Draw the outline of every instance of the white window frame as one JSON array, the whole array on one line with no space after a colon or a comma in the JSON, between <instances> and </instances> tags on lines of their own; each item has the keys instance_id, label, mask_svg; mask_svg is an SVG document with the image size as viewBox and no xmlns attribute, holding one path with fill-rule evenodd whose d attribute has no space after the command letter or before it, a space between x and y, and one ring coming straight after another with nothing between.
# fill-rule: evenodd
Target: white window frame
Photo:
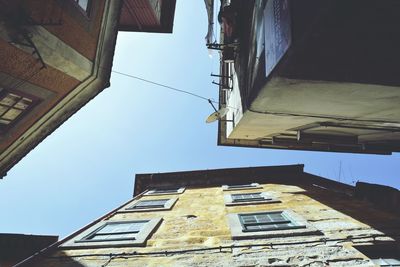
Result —
<instances>
[{"instance_id":1,"label":"white window frame","mask_svg":"<svg viewBox=\"0 0 400 267\"><path fill-rule=\"evenodd\" d=\"M168 188L157 188L151 189L143 195L145 196L166 195L181 194L185 191L185 187L180 187L174 192L157 192L157 190L162 190L167 189L168 191Z\"/></svg>"},{"instance_id":2,"label":"white window frame","mask_svg":"<svg viewBox=\"0 0 400 267\"><path fill-rule=\"evenodd\" d=\"M251 192L249 193L237 193L225 194L224 197L224 201L226 206L234 206L245 205L260 204L264 204L281 203L281 201L272 196L272 194L267 192ZM242 201L234 201L232 197L232 195L237 194L259 194L257 193L261 194L259 195L265 199L256 200Z\"/></svg>"},{"instance_id":3,"label":"white window frame","mask_svg":"<svg viewBox=\"0 0 400 267\"><path fill-rule=\"evenodd\" d=\"M155 231L162 221L162 218L154 218L150 219L126 220L112 220L102 221L92 226L78 235L62 244L60 247L67 248L101 248L118 247L141 246L145 246L147 241L152 233ZM107 224L110 223L114 223L118 222L122 223L131 222L138 222L140 221L148 221L136 236L135 239L129 240L115 240L111 241L105 240L101 241L87 240L84 239L96 232Z\"/></svg>"},{"instance_id":4,"label":"white window frame","mask_svg":"<svg viewBox=\"0 0 400 267\"><path fill-rule=\"evenodd\" d=\"M252 184L235 185L223 185L222 188L223 191L231 191L242 190L259 189L264 188L257 183L250 183ZM239 186L244 186L242 187L237 187ZM234 186L234 188L231 187ZM251 186L248 186L249 185Z\"/></svg>"},{"instance_id":5,"label":"white window frame","mask_svg":"<svg viewBox=\"0 0 400 267\"><path fill-rule=\"evenodd\" d=\"M145 200L155 200L166 199L164 198L157 199L149 198L142 198L135 200L134 200L123 207L117 212L120 213L139 212L157 211L170 210L171 210L173 206L174 206L178 199L177 197L172 197L174 198L168 198L168 200L164 205L164 207L150 208L142 208L138 209L132 208L139 202Z\"/></svg>"},{"instance_id":6,"label":"white window frame","mask_svg":"<svg viewBox=\"0 0 400 267\"><path fill-rule=\"evenodd\" d=\"M321 235L322 233L316 228L311 224L307 222L304 218L290 210L262 210L258 211L249 212L241 213L234 213L228 214L228 220L229 226L231 231L232 239L236 240L245 239L268 238L277 237L293 236L304 235ZM249 232L243 231L243 227L240 221L239 214L241 215L259 213L269 213L271 212L280 212L284 213L285 217L289 218L292 223L296 225L296 228L284 229L270 230Z\"/></svg>"}]
</instances>

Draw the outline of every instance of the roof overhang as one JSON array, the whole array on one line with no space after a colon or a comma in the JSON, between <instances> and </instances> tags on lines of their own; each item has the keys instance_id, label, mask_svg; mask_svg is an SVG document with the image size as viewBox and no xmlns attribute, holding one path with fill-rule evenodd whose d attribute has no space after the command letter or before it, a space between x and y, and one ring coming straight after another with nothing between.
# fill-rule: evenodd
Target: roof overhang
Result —
<instances>
[{"instance_id":1,"label":"roof overhang","mask_svg":"<svg viewBox=\"0 0 400 267\"><path fill-rule=\"evenodd\" d=\"M118 28L119 31L149 32L164 33L172 33L173 28L173 24L175 13L176 0L165 0L159 1L162 3L161 10L161 16L159 20L154 16L154 11L150 5L149 1L127 0L123 0L123 3ZM136 8L140 5L140 9Z\"/></svg>"}]
</instances>

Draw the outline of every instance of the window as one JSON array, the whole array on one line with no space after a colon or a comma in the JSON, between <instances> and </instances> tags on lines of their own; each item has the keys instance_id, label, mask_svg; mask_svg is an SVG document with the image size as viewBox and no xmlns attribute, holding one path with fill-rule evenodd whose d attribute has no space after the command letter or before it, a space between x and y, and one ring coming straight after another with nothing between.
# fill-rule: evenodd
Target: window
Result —
<instances>
[{"instance_id":1,"label":"window","mask_svg":"<svg viewBox=\"0 0 400 267\"><path fill-rule=\"evenodd\" d=\"M141 246L145 245L146 241L163 219L157 218L155 219L148 219L129 221L103 221L91 227L87 230L61 245L63 247L109 247L132 246Z\"/></svg>"},{"instance_id":2,"label":"window","mask_svg":"<svg viewBox=\"0 0 400 267\"><path fill-rule=\"evenodd\" d=\"M225 195L224 198L226 206L245 205L253 204L274 203L279 203L280 201L272 197L268 194L264 192L257 192L253 193L242 193Z\"/></svg>"},{"instance_id":3,"label":"window","mask_svg":"<svg viewBox=\"0 0 400 267\"><path fill-rule=\"evenodd\" d=\"M240 194L231 194L232 201L235 202L253 201L261 200L265 198L262 195L261 197L261 192L258 193L254 193Z\"/></svg>"},{"instance_id":4,"label":"window","mask_svg":"<svg viewBox=\"0 0 400 267\"><path fill-rule=\"evenodd\" d=\"M79 7L89 15L90 12L91 0L73 0Z\"/></svg>"},{"instance_id":5,"label":"window","mask_svg":"<svg viewBox=\"0 0 400 267\"><path fill-rule=\"evenodd\" d=\"M35 103L33 97L24 96L19 94L15 92L11 92L4 90L1 91L0 87L0 131L4 131L31 108Z\"/></svg>"},{"instance_id":6,"label":"window","mask_svg":"<svg viewBox=\"0 0 400 267\"><path fill-rule=\"evenodd\" d=\"M269 212L246 214L239 214L239 219L241 223L243 232L258 231L282 230L287 229L298 228L302 228L305 226L296 224L282 211L278 211L276 212Z\"/></svg>"},{"instance_id":7,"label":"window","mask_svg":"<svg viewBox=\"0 0 400 267\"><path fill-rule=\"evenodd\" d=\"M117 212L136 212L153 211L170 210L179 198L170 198L168 199L153 199L135 200L132 205L132 203L127 204L127 205Z\"/></svg>"},{"instance_id":8,"label":"window","mask_svg":"<svg viewBox=\"0 0 400 267\"><path fill-rule=\"evenodd\" d=\"M183 187L175 187L173 188L163 188L151 189L146 193L143 195L159 195L176 194L180 194L184 192L185 188Z\"/></svg>"},{"instance_id":9,"label":"window","mask_svg":"<svg viewBox=\"0 0 400 267\"><path fill-rule=\"evenodd\" d=\"M315 234L319 235L322 233L319 231L300 216L289 210L278 211L266 211L247 213L242 213L228 214L228 219L233 239L265 238L279 236L311 235Z\"/></svg>"},{"instance_id":10,"label":"window","mask_svg":"<svg viewBox=\"0 0 400 267\"><path fill-rule=\"evenodd\" d=\"M84 242L97 241L95 242L104 241L110 241L131 240L135 240L137 235L144 226L144 225L150 221L146 220L142 221L122 222L109 222L105 224L92 233L82 239L76 242Z\"/></svg>"},{"instance_id":11,"label":"window","mask_svg":"<svg viewBox=\"0 0 400 267\"><path fill-rule=\"evenodd\" d=\"M169 199L160 199L158 200L142 200L135 203L130 209L139 209L156 208L163 208L168 200Z\"/></svg>"},{"instance_id":12,"label":"window","mask_svg":"<svg viewBox=\"0 0 400 267\"><path fill-rule=\"evenodd\" d=\"M232 185L223 185L222 187L223 191L236 190L252 189L263 188L257 183L252 183L250 184Z\"/></svg>"}]
</instances>

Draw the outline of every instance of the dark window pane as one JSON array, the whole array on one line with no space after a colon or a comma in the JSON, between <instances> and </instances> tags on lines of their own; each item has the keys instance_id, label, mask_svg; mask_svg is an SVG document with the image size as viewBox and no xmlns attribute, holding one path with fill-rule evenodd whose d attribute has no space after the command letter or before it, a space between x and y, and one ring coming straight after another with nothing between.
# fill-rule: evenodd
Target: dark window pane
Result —
<instances>
[{"instance_id":1,"label":"dark window pane","mask_svg":"<svg viewBox=\"0 0 400 267\"><path fill-rule=\"evenodd\" d=\"M246 214L239 214L239 219L242 225L244 231L263 231L284 229L288 229L298 227L294 223L283 214L283 212L264 212L266 213Z\"/></svg>"},{"instance_id":2,"label":"dark window pane","mask_svg":"<svg viewBox=\"0 0 400 267\"><path fill-rule=\"evenodd\" d=\"M254 215L241 215L241 218L242 220L245 224L250 223L256 223L257 221Z\"/></svg>"},{"instance_id":3,"label":"dark window pane","mask_svg":"<svg viewBox=\"0 0 400 267\"><path fill-rule=\"evenodd\" d=\"M154 193L172 193L179 192L177 191L181 188L162 188L158 189L154 189L153 192Z\"/></svg>"},{"instance_id":4,"label":"dark window pane","mask_svg":"<svg viewBox=\"0 0 400 267\"><path fill-rule=\"evenodd\" d=\"M249 230L274 230L276 226L268 224L266 225L254 225L246 226L246 229Z\"/></svg>"},{"instance_id":5,"label":"dark window pane","mask_svg":"<svg viewBox=\"0 0 400 267\"><path fill-rule=\"evenodd\" d=\"M162 199L158 200L143 200L136 203L132 208L141 208L158 207L164 207L164 206L168 200L169 199Z\"/></svg>"},{"instance_id":6,"label":"dark window pane","mask_svg":"<svg viewBox=\"0 0 400 267\"><path fill-rule=\"evenodd\" d=\"M114 239L112 240L119 239L135 239L137 233L128 233L126 234L118 234L100 235L95 235L92 237L88 239L92 240L103 240Z\"/></svg>"},{"instance_id":7,"label":"dark window pane","mask_svg":"<svg viewBox=\"0 0 400 267\"><path fill-rule=\"evenodd\" d=\"M270 213L269 216L271 219L271 221L277 222L287 220L283 217L282 213Z\"/></svg>"},{"instance_id":8,"label":"dark window pane","mask_svg":"<svg viewBox=\"0 0 400 267\"><path fill-rule=\"evenodd\" d=\"M258 223L263 223L272 222L271 217L270 219L270 215L266 214L259 214L255 216Z\"/></svg>"},{"instance_id":9,"label":"dark window pane","mask_svg":"<svg viewBox=\"0 0 400 267\"><path fill-rule=\"evenodd\" d=\"M242 185L231 185L227 187L230 189L241 188L256 187L253 185L249 184L246 184Z\"/></svg>"},{"instance_id":10,"label":"dark window pane","mask_svg":"<svg viewBox=\"0 0 400 267\"><path fill-rule=\"evenodd\" d=\"M261 195L261 193L249 193L247 194L232 194L231 196L233 201L247 200L251 201L253 199L259 200L264 199Z\"/></svg>"},{"instance_id":11,"label":"dark window pane","mask_svg":"<svg viewBox=\"0 0 400 267\"><path fill-rule=\"evenodd\" d=\"M96 234L112 233L131 232L139 232L146 222L145 221L143 222L136 222L118 223L108 224L97 232Z\"/></svg>"}]
</instances>

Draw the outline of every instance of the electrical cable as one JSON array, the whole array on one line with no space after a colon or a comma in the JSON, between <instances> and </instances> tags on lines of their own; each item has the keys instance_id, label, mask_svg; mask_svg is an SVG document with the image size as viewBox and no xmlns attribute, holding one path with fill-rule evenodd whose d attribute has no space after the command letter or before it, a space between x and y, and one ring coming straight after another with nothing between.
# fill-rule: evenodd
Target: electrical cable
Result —
<instances>
[{"instance_id":1,"label":"electrical cable","mask_svg":"<svg viewBox=\"0 0 400 267\"><path fill-rule=\"evenodd\" d=\"M216 101L198 94L185 90L174 87L164 84L156 82L137 76L118 71L114 70L111 71L111 72L127 77L142 81L151 84L165 88L179 93L183 93L203 100L217 104L219 104L220 103ZM238 110L238 108L226 105L225 107L235 110Z\"/></svg>"},{"instance_id":2,"label":"electrical cable","mask_svg":"<svg viewBox=\"0 0 400 267\"><path fill-rule=\"evenodd\" d=\"M399 123L394 121L373 120L363 119L354 119L342 117L322 115L301 114L295 113L278 112L266 111L259 111L249 108L248 111L255 113L270 115L281 116L306 117L304 118L330 119L346 121L364 122L381 123ZM133 75L114 70L111 72L121 75L155 85L162 87L181 93L187 94L216 104L220 103L216 101L203 96L196 94L186 90L181 89L160 83L156 82L146 79ZM232 109L237 110L237 108L230 106L225 106Z\"/></svg>"},{"instance_id":3,"label":"electrical cable","mask_svg":"<svg viewBox=\"0 0 400 267\"><path fill-rule=\"evenodd\" d=\"M160 83L156 82L146 79L136 76L118 71L114 70L111 72L121 75L135 79L148 83L162 87L175 91L182 93L183 93L208 101L209 99L209 98L193 93L192 92L180 89ZM214 103L218 103L217 101L211 100Z\"/></svg>"},{"instance_id":4,"label":"electrical cable","mask_svg":"<svg viewBox=\"0 0 400 267\"><path fill-rule=\"evenodd\" d=\"M281 246L300 245L317 243L338 242L345 242L354 241L358 239L365 239L372 238L375 240L376 237L399 237L388 234L375 234L373 235L368 235L355 237L337 238L323 238L315 240L301 241L290 242L270 243L249 244L224 246L219 246L203 248L186 249L176 250L163 251L143 252L138 252L136 251L129 253L124 252L120 253L92 253L76 255L60 256L51 256L39 255L42 257L49 259L61 259L89 257L109 257L116 258L120 257L127 258L140 256L163 255L181 254L197 252L205 251L216 250L222 253L222 249L244 248L259 247L272 247Z\"/></svg>"}]
</instances>

